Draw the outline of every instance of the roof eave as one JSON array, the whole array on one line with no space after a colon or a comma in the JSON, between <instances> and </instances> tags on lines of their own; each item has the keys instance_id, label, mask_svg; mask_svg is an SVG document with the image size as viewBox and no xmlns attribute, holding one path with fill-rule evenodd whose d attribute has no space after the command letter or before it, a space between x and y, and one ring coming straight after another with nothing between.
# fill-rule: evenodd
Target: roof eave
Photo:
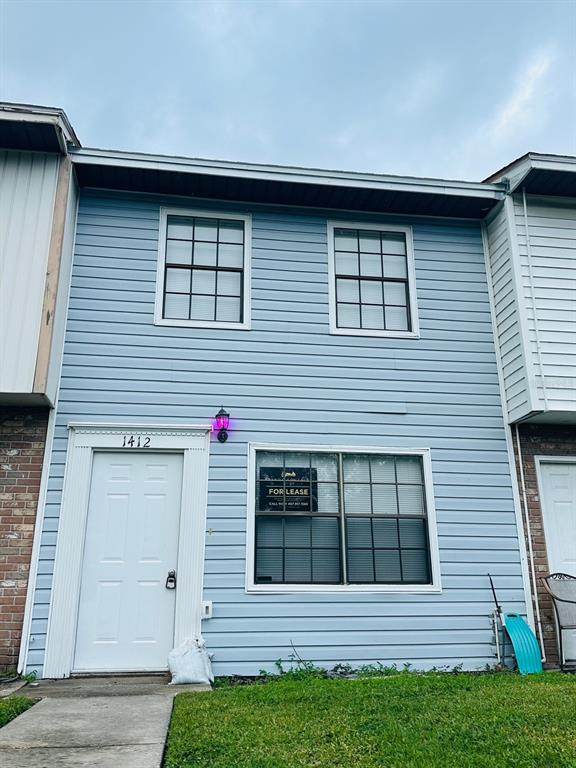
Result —
<instances>
[{"instance_id":1,"label":"roof eave","mask_svg":"<svg viewBox=\"0 0 576 768\"><path fill-rule=\"evenodd\" d=\"M329 171L292 167L241 163L213 160L173 157L87 148L82 148L69 153L73 162L88 165L100 165L119 168L151 170L184 173L197 173L214 176L310 184L322 184L328 186L387 190L400 192L427 193L500 200L505 196L506 186L499 183L492 184L411 177L390 176L339 171Z\"/></svg>"},{"instance_id":2,"label":"roof eave","mask_svg":"<svg viewBox=\"0 0 576 768\"><path fill-rule=\"evenodd\" d=\"M553 172L576 172L576 157L571 156L549 155L537 153L528 153L486 179L488 183L507 182L509 186L509 192L511 193L518 189L527 179L532 170L545 170Z\"/></svg>"},{"instance_id":3,"label":"roof eave","mask_svg":"<svg viewBox=\"0 0 576 768\"><path fill-rule=\"evenodd\" d=\"M81 143L64 111L58 108L47 107L34 105L0 102L0 120L6 120L16 122L39 123L53 125L58 135L58 142L63 154L67 154L69 147L81 148Z\"/></svg>"}]
</instances>

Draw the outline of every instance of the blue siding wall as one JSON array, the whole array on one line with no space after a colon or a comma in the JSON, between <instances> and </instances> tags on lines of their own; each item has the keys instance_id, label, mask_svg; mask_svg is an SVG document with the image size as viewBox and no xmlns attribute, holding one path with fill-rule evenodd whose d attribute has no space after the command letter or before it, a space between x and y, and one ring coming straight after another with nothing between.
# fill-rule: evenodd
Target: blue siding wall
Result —
<instances>
[{"instance_id":1,"label":"blue siding wall","mask_svg":"<svg viewBox=\"0 0 576 768\"><path fill-rule=\"evenodd\" d=\"M206 422L222 404L233 414L233 431L227 444L212 442L204 597L214 603L214 617L202 624L217 674L255 673L292 653L291 641L303 657L330 666L339 661L409 663L419 666L464 664L472 669L494 661L489 615L493 608L486 573L494 574L501 599L509 610L525 611L511 483L500 402L480 228L477 223L419 220L413 222L421 336L419 340L329 336L326 215L237 206L230 210L253 213L253 330L245 331L156 327L153 318L160 200L92 192L81 198L60 398L35 601L29 659L30 667L41 671L69 421ZM431 448L442 573L443 594L417 595L358 594L260 595L244 593L247 441Z\"/></svg>"}]
</instances>

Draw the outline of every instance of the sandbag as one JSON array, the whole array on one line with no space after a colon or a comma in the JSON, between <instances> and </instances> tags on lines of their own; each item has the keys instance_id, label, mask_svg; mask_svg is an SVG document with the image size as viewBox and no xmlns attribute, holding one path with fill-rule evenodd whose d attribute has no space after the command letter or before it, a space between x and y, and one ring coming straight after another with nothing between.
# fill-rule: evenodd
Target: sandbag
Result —
<instances>
[{"instance_id":1,"label":"sandbag","mask_svg":"<svg viewBox=\"0 0 576 768\"><path fill-rule=\"evenodd\" d=\"M209 656L205 649L205 642L200 636L185 641L170 652L168 656L169 669L172 676L170 685L193 684L210 684L214 680Z\"/></svg>"}]
</instances>

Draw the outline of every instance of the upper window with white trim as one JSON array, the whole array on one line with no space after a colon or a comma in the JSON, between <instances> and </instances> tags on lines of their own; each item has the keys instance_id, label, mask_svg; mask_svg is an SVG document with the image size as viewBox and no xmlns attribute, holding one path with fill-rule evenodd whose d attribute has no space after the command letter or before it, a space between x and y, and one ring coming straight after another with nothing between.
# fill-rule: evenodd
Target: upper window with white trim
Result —
<instances>
[{"instance_id":1,"label":"upper window with white trim","mask_svg":"<svg viewBox=\"0 0 576 768\"><path fill-rule=\"evenodd\" d=\"M248 327L249 297L248 267L250 238L250 217L166 210L162 212L158 291L156 310L156 321L163 324L209 327Z\"/></svg>"},{"instance_id":2,"label":"upper window with white trim","mask_svg":"<svg viewBox=\"0 0 576 768\"><path fill-rule=\"evenodd\" d=\"M254 585L433 585L433 577L429 524L431 518L425 477L424 454L314 452L270 450L259 450L255 452L254 549Z\"/></svg>"},{"instance_id":3,"label":"upper window with white trim","mask_svg":"<svg viewBox=\"0 0 576 768\"><path fill-rule=\"evenodd\" d=\"M330 222L328 229L331 259L331 323L333 332L358 335L417 336L417 323L412 240L410 227L384 227L369 225L349 225Z\"/></svg>"}]
</instances>

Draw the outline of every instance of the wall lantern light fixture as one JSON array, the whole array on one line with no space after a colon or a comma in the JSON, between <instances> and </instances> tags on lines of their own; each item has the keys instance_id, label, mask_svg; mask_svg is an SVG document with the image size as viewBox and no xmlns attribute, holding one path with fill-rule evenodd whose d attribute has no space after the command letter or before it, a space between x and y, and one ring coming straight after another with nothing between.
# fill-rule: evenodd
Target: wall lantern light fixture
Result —
<instances>
[{"instance_id":1,"label":"wall lantern light fixture","mask_svg":"<svg viewBox=\"0 0 576 768\"><path fill-rule=\"evenodd\" d=\"M215 427L218 431L217 436L218 441L222 443L226 442L228 438L228 430L229 426L230 414L221 407L219 411L215 417Z\"/></svg>"}]
</instances>

